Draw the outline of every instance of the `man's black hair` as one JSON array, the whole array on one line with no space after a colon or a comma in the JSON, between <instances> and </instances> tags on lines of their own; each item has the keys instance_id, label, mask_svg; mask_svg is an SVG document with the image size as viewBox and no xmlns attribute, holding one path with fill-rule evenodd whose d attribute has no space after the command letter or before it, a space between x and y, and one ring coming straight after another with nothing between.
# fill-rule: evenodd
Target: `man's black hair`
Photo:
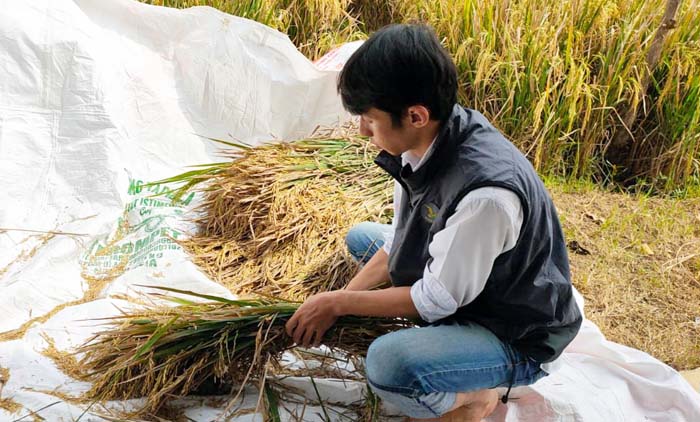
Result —
<instances>
[{"instance_id":1,"label":"man's black hair","mask_svg":"<svg viewBox=\"0 0 700 422\"><path fill-rule=\"evenodd\" d=\"M448 118L457 99L457 74L455 65L447 51L442 47L433 30L426 25L408 24L396 24L384 27L376 32L349 58L339 76L337 88L345 108L351 113L357 115L364 113L373 107L389 113L394 126L400 126L402 117L408 107L415 105L423 105L429 110L431 119L443 122Z\"/></svg>"}]
</instances>

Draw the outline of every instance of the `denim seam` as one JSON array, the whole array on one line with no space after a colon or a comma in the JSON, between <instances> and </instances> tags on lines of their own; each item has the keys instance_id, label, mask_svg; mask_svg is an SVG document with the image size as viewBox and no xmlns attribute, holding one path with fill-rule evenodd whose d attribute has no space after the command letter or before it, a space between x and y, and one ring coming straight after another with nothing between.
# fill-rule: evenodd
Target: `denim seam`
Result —
<instances>
[{"instance_id":1,"label":"denim seam","mask_svg":"<svg viewBox=\"0 0 700 422\"><path fill-rule=\"evenodd\" d=\"M417 392L416 384L429 385L431 390L425 393L439 392L432 386L432 382L428 381L423 381L428 377L438 374L442 374L452 372L462 372L469 373L486 372L497 369L504 369L513 368L512 371L519 365L527 362L525 361L517 362L515 366L509 363L507 364L503 364L487 367L455 369L457 368L435 371L420 375L417 380L413 381L410 385L410 388Z\"/></svg>"},{"instance_id":2,"label":"denim seam","mask_svg":"<svg viewBox=\"0 0 700 422\"><path fill-rule=\"evenodd\" d=\"M390 386L377 383L368 378L366 379L370 384L386 391L394 392L412 396L413 398L423 394L434 392L439 392L431 387L432 391L425 392L421 389L416 388L418 384L424 384L423 380L427 377L437 374L452 372L468 372L472 373L479 372L485 372L497 369L501 369L510 367L510 364L500 364L495 366L475 368L454 368L435 371L420 375L406 387L400 386Z\"/></svg>"},{"instance_id":3,"label":"denim seam","mask_svg":"<svg viewBox=\"0 0 700 422\"><path fill-rule=\"evenodd\" d=\"M435 411L432 407L423 402L420 398L420 396L417 397L413 399L420 405L426 409L430 412L434 414L433 415L437 417L441 416L440 414Z\"/></svg>"},{"instance_id":4,"label":"denim seam","mask_svg":"<svg viewBox=\"0 0 700 422\"><path fill-rule=\"evenodd\" d=\"M373 381L371 379L367 378L369 384L386 391L407 395L414 398L426 393L437 392L441 392L431 387L432 391L425 392L415 387L417 383L423 383L424 378L437 374L451 372L484 372L496 369L500 369L512 367L512 364L503 364L487 367L458 369L456 368L430 372L419 376L418 379L410 383L409 387L384 385ZM516 364L516 366L526 363L526 361L521 361ZM431 386L433 384L428 382Z\"/></svg>"},{"instance_id":5,"label":"denim seam","mask_svg":"<svg viewBox=\"0 0 700 422\"><path fill-rule=\"evenodd\" d=\"M443 413L438 412L432 407L423 402L421 399L422 396L418 396L415 400L422 405L436 416L438 417L441 416L445 413L451 409L447 408ZM450 407L454 405L455 401L453 401Z\"/></svg>"},{"instance_id":6,"label":"denim seam","mask_svg":"<svg viewBox=\"0 0 700 422\"><path fill-rule=\"evenodd\" d=\"M422 392L414 388L409 387L393 386L386 386L382 384L377 383L366 377L368 383L372 386L385 391L395 393L401 394L412 398L416 398L423 394Z\"/></svg>"}]
</instances>

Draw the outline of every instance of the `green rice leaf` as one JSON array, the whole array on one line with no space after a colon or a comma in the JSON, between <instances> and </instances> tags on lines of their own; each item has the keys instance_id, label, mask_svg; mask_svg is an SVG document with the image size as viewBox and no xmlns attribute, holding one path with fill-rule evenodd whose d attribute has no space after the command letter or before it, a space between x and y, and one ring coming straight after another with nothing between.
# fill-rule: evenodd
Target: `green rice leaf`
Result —
<instances>
[{"instance_id":1,"label":"green rice leaf","mask_svg":"<svg viewBox=\"0 0 700 422\"><path fill-rule=\"evenodd\" d=\"M216 302L229 304L243 307L246 306L255 306L261 303L259 301L251 300L233 300L222 297L217 296L198 293L190 291L161 286L145 285L139 285L137 286L167 291L211 300Z\"/></svg>"},{"instance_id":2,"label":"green rice leaf","mask_svg":"<svg viewBox=\"0 0 700 422\"><path fill-rule=\"evenodd\" d=\"M174 316L165 324L157 329L145 344L140 347L137 351L134 357L137 358L150 351L153 346L167 331L170 327L180 316Z\"/></svg>"}]
</instances>

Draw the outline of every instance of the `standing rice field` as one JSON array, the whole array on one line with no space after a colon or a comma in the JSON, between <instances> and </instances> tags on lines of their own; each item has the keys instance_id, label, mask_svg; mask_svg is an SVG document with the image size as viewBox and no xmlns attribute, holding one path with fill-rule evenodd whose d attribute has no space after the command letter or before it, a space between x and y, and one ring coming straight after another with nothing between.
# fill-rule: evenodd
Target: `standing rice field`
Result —
<instances>
[{"instance_id":1,"label":"standing rice field","mask_svg":"<svg viewBox=\"0 0 700 422\"><path fill-rule=\"evenodd\" d=\"M388 23L419 21L432 25L457 64L460 82L460 101L465 105L482 111L528 156L542 175L589 180L638 190L685 195L696 192L700 182L700 1L634 0L482 0L393 0L385 2L338 0L264 0L248 1L208 0L149 0L148 3L177 7L208 5L232 14L256 20L287 33L300 50L311 59L317 59L336 45L366 37L368 33ZM657 49L659 58L650 61L650 52Z\"/></svg>"}]
</instances>

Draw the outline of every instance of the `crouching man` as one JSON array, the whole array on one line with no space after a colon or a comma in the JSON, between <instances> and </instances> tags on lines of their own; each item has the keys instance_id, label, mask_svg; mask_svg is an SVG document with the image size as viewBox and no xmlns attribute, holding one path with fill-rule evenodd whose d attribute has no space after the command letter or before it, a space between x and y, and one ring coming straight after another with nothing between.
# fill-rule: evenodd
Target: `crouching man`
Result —
<instances>
[{"instance_id":1,"label":"crouching man","mask_svg":"<svg viewBox=\"0 0 700 422\"><path fill-rule=\"evenodd\" d=\"M395 179L394 221L391 226L368 222L355 226L346 237L350 252L365 265L344 289L311 296L287 323L287 331L299 345L315 345L341 315L419 317L427 324L379 337L367 351L366 374L371 389L384 400L397 406L411 418L425 420L479 421L495 410L500 393L505 403L511 387L531 384L552 371L560 354L577 333L583 319L574 299L565 242L555 207L541 180L527 159L479 113L456 103L457 82L455 65L430 28L422 25L390 25L373 34L350 58L339 76L338 89L347 110L360 116L360 131L382 150L375 162ZM391 288L374 289L390 281Z\"/></svg>"}]
</instances>

